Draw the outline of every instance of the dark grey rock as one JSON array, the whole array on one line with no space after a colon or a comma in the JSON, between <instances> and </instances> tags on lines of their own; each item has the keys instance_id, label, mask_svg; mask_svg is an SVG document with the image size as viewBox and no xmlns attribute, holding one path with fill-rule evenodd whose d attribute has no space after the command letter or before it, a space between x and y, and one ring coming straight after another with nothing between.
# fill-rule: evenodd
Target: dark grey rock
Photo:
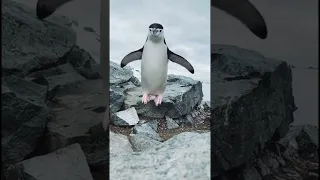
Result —
<instances>
[{"instance_id":1,"label":"dark grey rock","mask_svg":"<svg viewBox=\"0 0 320 180\"><path fill-rule=\"evenodd\" d=\"M110 119L111 119L114 125L121 126L130 126L138 124L139 120L138 114L137 113L134 107L133 108L125 109L127 110L120 111L112 115Z\"/></svg>"},{"instance_id":2,"label":"dark grey rock","mask_svg":"<svg viewBox=\"0 0 320 180\"><path fill-rule=\"evenodd\" d=\"M250 166L246 168L245 168L242 175L243 180L262 180L261 176L260 175L254 167Z\"/></svg>"},{"instance_id":3,"label":"dark grey rock","mask_svg":"<svg viewBox=\"0 0 320 180\"><path fill-rule=\"evenodd\" d=\"M297 152L304 157L314 157L318 156L319 143L318 140L319 139L318 134L318 130L316 127L309 125L304 125L300 126L292 126L286 136L279 140L280 144L287 148L286 151L286 158L290 158L290 154Z\"/></svg>"},{"instance_id":4,"label":"dark grey rock","mask_svg":"<svg viewBox=\"0 0 320 180\"><path fill-rule=\"evenodd\" d=\"M203 96L202 89L202 85L200 81L196 81L190 78L186 77L173 75L169 75L168 77L166 90L164 94L163 100L161 105L157 107L152 100L145 106L141 101L142 95L142 91L140 87L131 88L125 91L125 101L124 105L126 109L131 107L135 107L139 115L146 117L159 118L163 118L166 116L173 118L178 118L189 113L199 104L200 104Z\"/></svg>"},{"instance_id":5,"label":"dark grey rock","mask_svg":"<svg viewBox=\"0 0 320 180\"><path fill-rule=\"evenodd\" d=\"M76 42L76 34L70 27L66 26L68 20L65 18L56 16L51 18L46 19L46 21L41 21L36 18L34 11L34 9L13 1L7 1L3 3L2 16L2 71L3 71L2 75L8 75L12 74L24 77L23 76L33 71L38 70L45 69L56 64L63 63L64 59L62 57L68 52L69 52Z\"/></svg>"},{"instance_id":6,"label":"dark grey rock","mask_svg":"<svg viewBox=\"0 0 320 180\"><path fill-rule=\"evenodd\" d=\"M95 30L91 27L83 27L84 30L90 32L95 32Z\"/></svg>"},{"instance_id":7,"label":"dark grey rock","mask_svg":"<svg viewBox=\"0 0 320 180\"><path fill-rule=\"evenodd\" d=\"M47 69L42 70L38 71L32 73L27 75L25 78L25 79L29 80L36 79L42 77L47 77L51 76L60 75L62 74L76 72L76 71L72 66L71 64L67 63L65 64L64 64Z\"/></svg>"},{"instance_id":8,"label":"dark grey rock","mask_svg":"<svg viewBox=\"0 0 320 180\"><path fill-rule=\"evenodd\" d=\"M8 94L10 92L14 93L17 97L22 99L30 103L31 103L40 107L46 107L45 101L47 94L47 87L38 84L30 81L25 80L15 76L7 76L2 78L2 86L6 86ZM7 103L2 103L8 105L10 105Z\"/></svg>"},{"instance_id":9,"label":"dark grey rock","mask_svg":"<svg viewBox=\"0 0 320 180\"><path fill-rule=\"evenodd\" d=\"M95 67L98 66L98 65L91 55L87 52L77 46L74 46L70 52L66 55L66 60L73 66L76 71L87 79L91 79L93 80L102 78L99 68Z\"/></svg>"},{"instance_id":10,"label":"dark grey rock","mask_svg":"<svg viewBox=\"0 0 320 180\"><path fill-rule=\"evenodd\" d=\"M59 75L52 76L46 77L44 78L48 81L49 85L49 93L54 94L59 88L63 88L63 86L69 86L70 84L74 84L80 81L86 80L85 79L85 78L76 72L70 72L72 73L67 73Z\"/></svg>"},{"instance_id":11,"label":"dark grey rock","mask_svg":"<svg viewBox=\"0 0 320 180\"><path fill-rule=\"evenodd\" d=\"M167 129L174 129L179 128L179 126L172 118L168 117L166 117L166 123Z\"/></svg>"},{"instance_id":12,"label":"dark grey rock","mask_svg":"<svg viewBox=\"0 0 320 180\"><path fill-rule=\"evenodd\" d=\"M272 172L270 170L264 163L261 159L257 159L256 161L257 165L257 167L259 171L262 176L266 176L270 174L272 174Z\"/></svg>"},{"instance_id":13,"label":"dark grey rock","mask_svg":"<svg viewBox=\"0 0 320 180\"><path fill-rule=\"evenodd\" d=\"M133 77L133 72L127 67L121 68L120 65L114 62L110 61L110 85L116 85L127 82Z\"/></svg>"},{"instance_id":14,"label":"dark grey rock","mask_svg":"<svg viewBox=\"0 0 320 180\"><path fill-rule=\"evenodd\" d=\"M148 149L152 148L160 144L161 142L155 140L143 134L131 134L129 137L129 141L131 142L132 146L135 151L144 151Z\"/></svg>"},{"instance_id":15,"label":"dark grey rock","mask_svg":"<svg viewBox=\"0 0 320 180\"><path fill-rule=\"evenodd\" d=\"M93 180L86 158L79 144L74 144L64 148L63 148L49 154L44 155L25 160L17 165L22 169L25 176L30 176L26 179L43 180L78 180L80 179Z\"/></svg>"},{"instance_id":16,"label":"dark grey rock","mask_svg":"<svg viewBox=\"0 0 320 180\"><path fill-rule=\"evenodd\" d=\"M138 125L134 126L133 130L133 134L141 134L146 136L152 139L159 141L163 141L163 140L157 133L153 128L146 124L140 124L142 125Z\"/></svg>"},{"instance_id":17,"label":"dark grey rock","mask_svg":"<svg viewBox=\"0 0 320 180\"><path fill-rule=\"evenodd\" d=\"M264 148L266 142L276 135L281 136L287 133L289 128L289 124L293 122L293 111L295 110L294 99L292 93L292 75L290 67L285 62L267 58L263 56L259 53L232 46L222 45L212 45L212 67L211 72L212 90L211 105L213 122L212 123L212 137L213 157L216 161L217 166L213 168L213 175L225 170L240 166L252 158L253 152L260 151Z\"/></svg>"},{"instance_id":18,"label":"dark grey rock","mask_svg":"<svg viewBox=\"0 0 320 180\"><path fill-rule=\"evenodd\" d=\"M39 138L44 135L45 130L45 126L50 117L50 111L46 110L41 110L38 114L22 124L10 135L2 139L2 162L4 165L9 164L14 164L19 162L26 158L28 155L34 151L38 144Z\"/></svg>"},{"instance_id":19,"label":"dark grey rock","mask_svg":"<svg viewBox=\"0 0 320 180\"><path fill-rule=\"evenodd\" d=\"M158 128L158 121L156 120L152 120L147 123L146 124L150 126L153 130L157 132Z\"/></svg>"},{"instance_id":20,"label":"dark grey rock","mask_svg":"<svg viewBox=\"0 0 320 180\"><path fill-rule=\"evenodd\" d=\"M113 113L118 112L122 107L124 103L124 93L120 91L116 91L111 88L109 90L109 95L110 101L109 99L110 105L110 112Z\"/></svg>"},{"instance_id":21,"label":"dark grey rock","mask_svg":"<svg viewBox=\"0 0 320 180\"><path fill-rule=\"evenodd\" d=\"M53 104L52 107L54 115L54 119L47 124L48 132L46 142L48 142L50 151L52 151L69 145L75 143L79 143L87 156L89 165L92 166L104 166L103 163L108 163L108 154L100 154L104 151L107 151L107 140L108 132L104 132L101 125L104 116L106 104L105 95L102 88L102 79L96 80L88 80L80 81L71 85L65 86L57 91L55 98L57 103ZM105 159L98 159L103 158Z\"/></svg>"}]
</instances>

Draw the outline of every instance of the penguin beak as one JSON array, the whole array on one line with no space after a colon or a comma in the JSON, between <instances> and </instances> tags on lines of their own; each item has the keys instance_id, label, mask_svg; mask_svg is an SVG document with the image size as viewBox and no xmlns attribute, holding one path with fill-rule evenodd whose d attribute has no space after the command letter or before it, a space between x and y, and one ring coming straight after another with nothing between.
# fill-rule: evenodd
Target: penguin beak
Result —
<instances>
[{"instance_id":1,"label":"penguin beak","mask_svg":"<svg viewBox=\"0 0 320 180\"><path fill-rule=\"evenodd\" d=\"M153 30L152 31L152 35L155 36L159 36L157 35L158 31L159 30L155 29Z\"/></svg>"}]
</instances>

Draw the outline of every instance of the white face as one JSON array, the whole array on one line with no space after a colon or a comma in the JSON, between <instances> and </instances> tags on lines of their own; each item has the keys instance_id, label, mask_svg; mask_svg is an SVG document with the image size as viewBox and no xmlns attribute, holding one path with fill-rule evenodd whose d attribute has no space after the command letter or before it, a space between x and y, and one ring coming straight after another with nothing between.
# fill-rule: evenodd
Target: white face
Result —
<instances>
[{"instance_id":1,"label":"white face","mask_svg":"<svg viewBox=\"0 0 320 180\"><path fill-rule=\"evenodd\" d=\"M157 28L149 28L149 32L148 36L152 38L162 38L163 36L163 29Z\"/></svg>"}]
</instances>

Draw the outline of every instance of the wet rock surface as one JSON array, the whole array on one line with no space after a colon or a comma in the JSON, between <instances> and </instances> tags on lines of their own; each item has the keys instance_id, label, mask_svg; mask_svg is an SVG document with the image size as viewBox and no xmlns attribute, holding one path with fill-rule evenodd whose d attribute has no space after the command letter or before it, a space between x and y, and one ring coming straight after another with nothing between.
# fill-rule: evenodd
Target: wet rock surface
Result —
<instances>
[{"instance_id":1,"label":"wet rock surface","mask_svg":"<svg viewBox=\"0 0 320 180\"><path fill-rule=\"evenodd\" d=\"M105 132L101 125L106 108L105 93L103 89L100 68L91 55L75 45L75 34L66 24L71 22L64 17L54 16L43 22L36 19L33 10L11 1L6 1L2 17L4 24L2 89L2 140L3 152L2 156L3 174L7 179L93 179L98 180L107 178L109 162L110 162L110 178L119 180L131 178L136 179L228 179L236 180L267 179L307 179L318 178L318 129L311 126L289 126L293 121L293 112L296 108L292 94L290 67L284 62L266 58L258 53L231 46L214 45L212 57L212 102L202 102L202 82L183 76L170 75L162 106L156 107L152 101L146 105L141 104L141 84L129 67L123 69L116 63L110 61L110 115L115 116L122 112L130 112L128 116L118 116L118 121L114 121L110 126L110 132ZM211 148L214 161L210 166ZM214 172L210 176L210 168ZM12 30L19 29L19 33Z\"/></svg>"}]
</instances>

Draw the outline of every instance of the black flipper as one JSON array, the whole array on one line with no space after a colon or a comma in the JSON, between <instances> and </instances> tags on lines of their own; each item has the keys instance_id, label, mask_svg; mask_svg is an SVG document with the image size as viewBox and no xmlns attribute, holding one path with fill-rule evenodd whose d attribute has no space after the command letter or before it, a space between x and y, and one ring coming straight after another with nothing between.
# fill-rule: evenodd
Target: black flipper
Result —
<instances>
[{"instance_id":1,"label":"black flipper","mask_svg":"<svg viewBox=\"0 0 320 180\"><path fill-rule=\"evenodd\" d=\"M168 47L167 52L169 61L170 59L173 63L174 62L186 68L190 73L194 74L194 69L193 67L186 59L179 55L174 53L175 52L170 51Z\"/></svg>"},{"instance_id":2,"label":"black flipper","mask_svg":"<svg viewBox=\"0 0 320 180\"><path fill-rule=\"evenodd\" d=\"M247 0L211 0L211 6L218 8L222 10L236 18L242 22L247 27L257 36L262 39L266 39L268 33L267 31L267 27L264 19L257 9L254 6L254 5Z\"/></svg>"},{"instance_id":3,"label":"black flipper","mask_svg":"<svg viewBox=\"0 0 320 180\"><path fill-rule=\"evenodd\" d=\"M123 58L121 62L121 67L123 67L127 65L129 63L133 61L139 60L142 59L143 48L145 47L142 47L141 49L134 51L130 53Z\"/></svg>"},{"instance_id":4,"label":"black flipper","mask_svg":"<svg viewBox=\"0 0 320 180\"><path fill-rule=\"evenodd\" d=\"M38 0L37 2L36 11L36 15L38 19L42 20L53 14L58 8L69 2L74 1L72 0Z\"/></svg>"}]
</instances>

